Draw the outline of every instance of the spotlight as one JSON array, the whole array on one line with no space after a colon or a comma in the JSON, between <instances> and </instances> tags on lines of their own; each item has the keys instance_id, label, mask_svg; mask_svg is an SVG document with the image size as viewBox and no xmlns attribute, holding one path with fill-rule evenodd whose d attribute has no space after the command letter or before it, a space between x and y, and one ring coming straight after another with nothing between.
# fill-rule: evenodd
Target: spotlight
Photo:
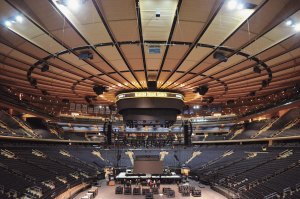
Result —
<instances>
[{"instance_id":1,"label":"spotlight","mask_svg":"<svg viewBox=\"0 0 300 199\"><path fill-rule=\"evenodd\" d=\"M220 60L224 62L226 62L228 59L225 55L219 52L215 52L217 53L214 53L213 58L216 59Z\"/></svg>"},{"instance_id":2,"label":"spotlight","mask_svg":"<svg viewBox=\"0 0 300 199\"><path fill-rule=\"evenodd\" d=\"M208 103L212 103L214 100L214 98L212 96L208 101Z\"/></svg>"},{"instance_id":3,"label":"spotlight","mask_svg":"<svg viewBox=\"0 0 300 199\"><path fill-rule=\"evenodd\" d=\"M262 83L262 87L266 87L267 85L267 84L266 80L263 80Z\"/></svg>"},{"instance_id":4,"label":"spotlight","mask_svg":"<svg viewBox=\"0 0 300 199\"><path fill-rule=\"evenodd\" d=\"M91 61L93 58L93 54L89 53L83 53L79 55L79 60L88 59L88 57Z\"/></svg>"},{"instance_id":5,"label":"spotlight","mask_svg":"<svg viewBox=\"0 0 300 199\"><path fill-rule=\"evenodd\" d=\"M108 92L108 90L106 90L106 88L102 86L95 86L93 89L94 92L98 95L102 95L104 91L105 92Z\"/></svg>"},{"instance_id":6,"label":"spotlight","mask_svg":"<svg viewBox=\"0 0 300 199\"><path fill-rule=\"evenodd\" d=\"M261 69L257 66L254 66L253 71L256 73L260 74L261 73Z\"/></svg>"},{"instance_id":7,"label":"spotlight","mask_svg":"<svg viewBox=\"0 0 300 199\"><path fill-rule=\"evenodd\" d=\"M11 27L11 22L10 21L6 21L5 24L5 25L9 27L10 25Z\"/></svg>"},{"instance_id":8,"label":"spotlight","mask_svg":"<svg viewBox=\"0 0 300 199\"><path fill-rule=\"evenodd\" d=\"M41 72L45 72L49 70L49 65L45 63L41 69Z\"/></svg>"},{"instance_id":9,"label":"spotlight","mask_svg":"<svg viewBox=\"0 0 300 199\"><path fill-rule=\"evenodd\" d=\"M244 7L244 5L243 4L239 4L237 7L238 10L242 10Z\"/></svg>"},{"instance_id":10,"label":"spotlight","mask_svg":"<svg viewBox=\"0 0 300 199\"><path fill-rule=\"evenodd\" d=\"M255 92L250 92L250 96L255 96Z\"/></svg>"},{"instance_id":11,"label":"spotlight","mask_svg":"<svg viewBox=\"0 0 300 199\"><path fill-rule=\"evenodd\" d=\"M235 0L231 0L230 2L229 0L228 7L231 9L235 9L237 6L237 1Z\"/></svg>"},{"instance_id":12,"label":"spotlight","mask_svg":"<svg viewBox=\"0 0 300 199\"><path fill-rule=\"evenodd\" d=\"M23 19L22 16L18 15L16 18L16 20L20 23L22 23Z\"/></svg>"},{"instance_id":13,"label":"spotlight","mask_svg":"<svg viewBox=\"0 0 300 199\"><path fill-rule=\"evenodd\" d=\"M31 82L32 87L33 86L36 86L37 84L37 80L35 79L34 78Z\"/></svg>"},{"instance_id":14,"label":"spotlight","mask_svg":"<svg viewBox=\"0 0 300 199\"><path fill-rule=\"evenodd\" d=\"M195 93L199 92L200 95L205 95L209 89L209 88L205 86L202 86L198 88L197 87L196 91L193 92Z\"/></svg>"},{"instance_id":15,"label":"spotlight","mask_svg":"<svg viewBox=\"0 0 300 199\"><path fill-rule=\"evenodd\" d=\"M45 95L50 95L47 91L43 90L42 89L42 94Z\"/></svg>"},{"instance_id":16,"label":"spotlight","mask_svg":"<svg viewBox=\"0 0 300 199\"><path fill-rule=\"evenodd\" d=\"M294 22L290 19L288 21L287 19L286 25L290 25Z\"/></svg>"},{"instance_id":17,"label":"spotlight","mask_svg":"<svg viewBox=\"0 0 300 199\"><path fill-rule=\"evenodd\" d=\"M91 100L87 97L85 97L86 102L90 104L91 102Z\"/></svg>"},{"instance_id":18,"label":"spotlight","mask_svg":"<svg viewBox=\"0 0 300 199\"><path fill-rule=\"evenodd\" d=\"M72 9L77 9L79 6L79 1L77 0L61 0L61 2L59 2L65 6L70 7Z\"/></svg>"}]
</instances>

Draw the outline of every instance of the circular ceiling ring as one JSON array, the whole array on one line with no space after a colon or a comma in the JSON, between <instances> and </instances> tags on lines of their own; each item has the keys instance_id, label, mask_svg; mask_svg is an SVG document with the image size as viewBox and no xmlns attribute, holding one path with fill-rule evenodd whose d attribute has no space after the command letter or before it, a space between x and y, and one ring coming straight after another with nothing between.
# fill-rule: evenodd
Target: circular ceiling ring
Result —
<instances>
[{"instance_id":1,"label":"circular ceiling ring","mask_svg":"<svg viewBox=\"0 0 300 199\"><path fill-rule=\"evenodd\" d=\"M110 42L108 43L102 43L76 47L67 49L50 55L35 63L27 72L27 78L30 84L36 89L41 90L37 87L35 78L31 78L31 73L37 66L42 64L53 58L53 59L57 58L61 55L73 52L79 50L90 49L91 47L98 48L96 47L113 46L117 44ZM193 44L190 42L172 42L172 44L167 44L163 41L145 41L143 44L139 41L127 41L123 42L118 42L118 45L138 45L142 44L147 45L172 45L170 46L177 45L187 45L191 46ZM268 86L272 79L272 72L270 68L263 62L257 58L249 52L245 51L246 50L239 49L240 51L235 54L240 55L256 62L266 69L269 77L267 81ZM207 48L214 48L212 49L218 48L219 50L233 53L238 49L230 47L226 46L220 46L205 44L197 43L196 48L200 47ZM75 90L75 87L80 83L88 79L99 76L104 74L99 74L97 75L93 75L87 78L84 78L74 83L71 88L72 92L78 96L78 94ZM217 99L221 97L227 93L228 89L227 84L219 79L209 76L205 76L211 79L220 82L224 87L224 91L221 95L216 98ZM258 91L262 90L264 87L262 86ZM246 95L247 98L250 95ZM204 84L200 84L199 86ZM58 98L60 97L54 96Z\"/></svg>"}]
</instances>

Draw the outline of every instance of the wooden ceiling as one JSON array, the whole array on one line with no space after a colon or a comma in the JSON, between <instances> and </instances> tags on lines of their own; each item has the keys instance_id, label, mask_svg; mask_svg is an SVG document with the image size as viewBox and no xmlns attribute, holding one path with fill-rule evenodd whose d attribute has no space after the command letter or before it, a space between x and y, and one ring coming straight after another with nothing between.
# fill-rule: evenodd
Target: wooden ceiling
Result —
<instances>
[{"instance_id":1,"label":"wooden ceiling","mask_svg":"<svg viewBox=\"0 0 300 199\"><path fill-rule=\"evenodd\" d=\"M256 92L256 97L265 96L295 85L300 81L300 36L298 28L285 24L289 18L300 25L300 0L242 0L238 2L256 4L255 9L229 9L230 0L86 0L83 4L79 3L77 8L60 4L55 0L0 0L0 84L12 87L20 92L48 98L65 99L79 103L86 103L85 97L97 96L93 91L94 85L104 85L110 90L92 104L115 104L115 96L117 92L136 89L147 89L148 74L156 74L159 88L178 91L185 95L186 104L202 104L202 98L214 97L214 103L222 103L233 100L250 98L249 93ZM210 89L204 97L192 92L198 86L206 86ZM226 63L213 58L215 52L221 52L229 59ZM261 74L253 73L253 67L259 63L267 65L269 72L263 66ZM79 60L78 55L84 52L93 53L93 59ZM149 54L148 49L152 46L161 46L161 54ZM42 65L37 65L39 61L49 63L50 71L41 72ZM7 26L5 21L11 21L18 15L22 16L22 21ZM267 87L262 88L262 80L271 81ZM37 86L32 86L28 80L37 79ZM34 69L28 79L28 72L34 65ZM160 10L160 17L155 16L157 8ZM51 95L43 96L42 90L46 91ZM69 53L59 54L67 49Z\"/></svg>"}]
</instances>

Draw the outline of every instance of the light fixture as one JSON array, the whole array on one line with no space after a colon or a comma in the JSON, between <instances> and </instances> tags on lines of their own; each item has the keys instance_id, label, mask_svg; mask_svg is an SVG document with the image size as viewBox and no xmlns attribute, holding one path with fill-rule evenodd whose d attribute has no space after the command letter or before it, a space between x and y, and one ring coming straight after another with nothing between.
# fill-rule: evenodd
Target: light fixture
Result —
<instances>
[{"instance_id":1,"label":"light fixture","mask_svg":"<svg viewBox=\"0 0 300 199\"><path fill-rule=\"evenodd\" d=\"M11 22L10 21L6 21L5 24L5 25L9 27L10 25L11 27Z\"/></svg>"},{"instance_id":2,"label":"light fixture","mask_svg":"<svg viewBox=\"0 0 300 199\"><path fill-rule=\"evenodd\" d=\"M41 69L41 72L45 72L49 70L49 65L45 63Z\"/></svg>"},{"instance_id":3,"label":"light fixture","mask_svg":"<svg viewBox=\"0 0 300 199\"><path fill-rule=\"evenodd\" d=\"M243 4L239 4L237 7L238 10L242 10L244 7L244 5Z\"/></svg>"},{"instance_id":4,"label":"light fixture","mask_svg":"<svg viewBox=\"0 0 300 199\"><path fill-rule=\"evenodd\" d=\"M235 9L237 6L237 1L236 0L233 0L229 1L228 5L229 9Z\"/></svg>"},{"instance_id":5,"label":"light fixture","mask_svg":"<svg viewBox=\"0 0 300 199\"><path fill-rule=\"evenodd\" d=\"M72 9L77 9L79 6L79 1L77 0L66 0L66 2L65 0L63 4Z\"/></svg>"},{"instance_id":6,"label":"light fixture","mask_svg":"<svg viewBox=\"0 0 300 199\"><path fill-rule=\"evenodd\" d=\"M224 54L220 52L216 52L215 54L214 52L213 58L216 59L220 60L224 62L226 62L228 59Z\"/></svg>"},{"instance_id":7,"label":"light fixture","mask_svg":"<svg viewBox=\"0 0 300 199\"><path fill-rule=\"evenodd\" d=\"M260 70L259 66L254 66L253 71L254 72L260 74L261 72L261 68Z\"/></svg>"},{"instance_id":8,"label":"light fixture","mask_svg":"<svg viewBox=\"0 0 300 199\"><path fill-rule=\"evenodd\" d=\"M287 19L286 25L291 25L292 24L292 20L290 18L288 21Z\"/></svg>"},{"instance_id":9,"label":"light fixture","mask_svg":"<svg viewBox=\"0 0 300 199\"><path fill-rule=\"evenodd\" d=\"M296 30L299 31L300 31L300 24L296 24L295 27Z\"/></svg>"},{"instance_id":10,"label":"light fixture","mask_svg":"<svg viewBox=\"0 0 300 199\"><path fill-rule=\"evenodd\" d=\"M16 17L17 22L22 23L23 19L23 17L19 15Z\"/></svg>"}]
</instances>

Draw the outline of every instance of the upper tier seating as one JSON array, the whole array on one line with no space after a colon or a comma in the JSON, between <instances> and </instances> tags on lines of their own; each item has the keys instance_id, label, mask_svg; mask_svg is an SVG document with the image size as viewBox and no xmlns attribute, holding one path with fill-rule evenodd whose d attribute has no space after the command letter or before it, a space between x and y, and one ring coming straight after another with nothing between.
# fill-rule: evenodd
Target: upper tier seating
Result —
<instances>
[{"instance_id":1,"label":"upper tier seating","mask_svg":"<svg viewBox=\"0 0 300 199\"><path fill-rule=\"evenodd\" d=\"M295 108L290 110L277 120L268 130L263 132L255 138L261 138L270 137L274 134L278 132L280 130L289 122L296 119L297 118L299 118L300 108Z\"/></svg>"}]
</instances>

